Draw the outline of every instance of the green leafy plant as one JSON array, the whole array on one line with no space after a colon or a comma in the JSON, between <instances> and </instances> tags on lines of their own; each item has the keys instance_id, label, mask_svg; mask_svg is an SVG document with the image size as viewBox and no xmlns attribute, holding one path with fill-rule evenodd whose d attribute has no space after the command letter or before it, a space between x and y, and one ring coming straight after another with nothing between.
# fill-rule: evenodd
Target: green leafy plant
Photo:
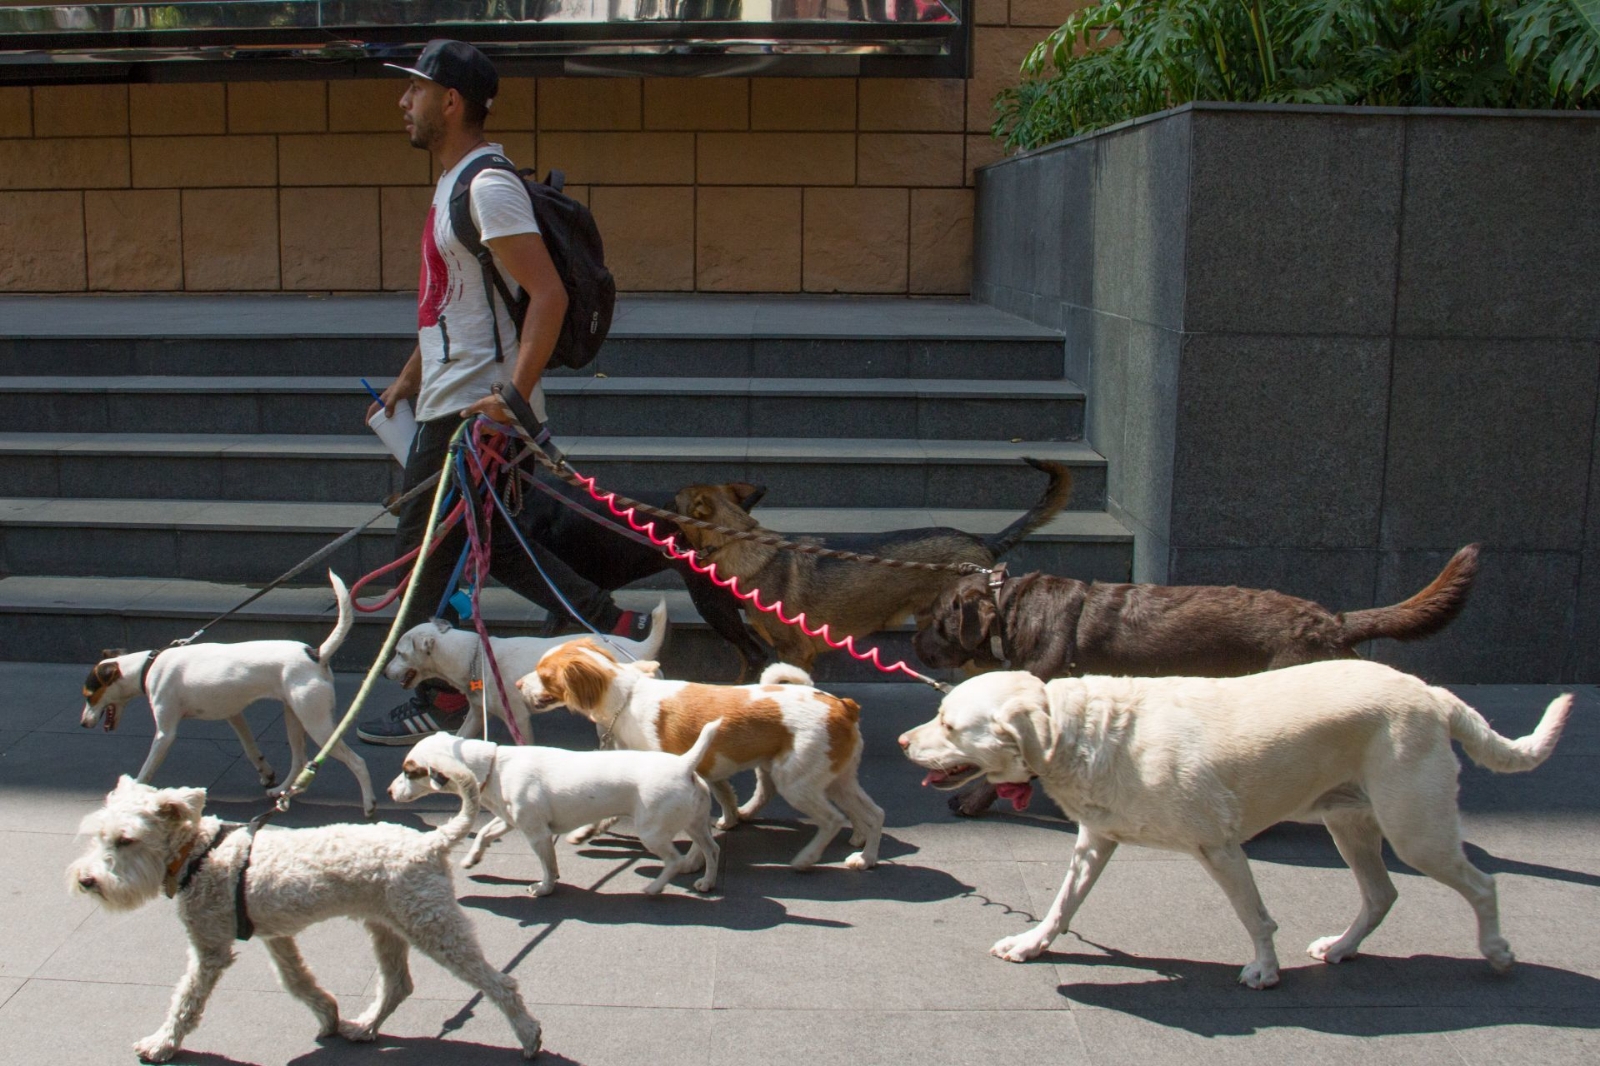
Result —
<instances>
[{"instance_id":1,"label":"green leafy plant","mask_svg":"<svg viewBox=\"0 0 1600 1066\"><path fill-rule=\"evenodd\" d=\"M994 132L1011 149L1025 149L1195 100L1488 108L1579 108L1600 105L1600 0L1109 0L1080 10L1032 50L1022 66L1023 81L997 97Z\"/></svg>"}]
</instances>

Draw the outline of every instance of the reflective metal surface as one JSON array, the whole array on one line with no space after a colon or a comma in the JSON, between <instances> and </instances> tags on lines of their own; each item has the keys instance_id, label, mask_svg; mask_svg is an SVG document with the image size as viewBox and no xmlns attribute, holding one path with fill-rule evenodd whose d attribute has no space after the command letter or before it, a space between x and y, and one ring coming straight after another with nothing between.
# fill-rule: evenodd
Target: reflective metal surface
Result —
<instances>
[{"instance_id":1,"label":"reflective metal surface","mask_svg":"<svg viewBox=\"0 0 1600 1066\"><path fill-rule=\"evenodd\" d=\"M263 65L286 61L350 61L360 66L414 55L428 38L447 35L477 43L507 73L763 74L776 73L906 74L916 76L965 77L970 37L963 0L429 0L215 0L173 4L119 3L41 4L0 3L0 80L36 80L78 75L141 80L168 76L177 65L204 64L210 71L188 70L179 77L228 77L227 67L248 63L257 78Z\"/></svg>"}]
</instances>

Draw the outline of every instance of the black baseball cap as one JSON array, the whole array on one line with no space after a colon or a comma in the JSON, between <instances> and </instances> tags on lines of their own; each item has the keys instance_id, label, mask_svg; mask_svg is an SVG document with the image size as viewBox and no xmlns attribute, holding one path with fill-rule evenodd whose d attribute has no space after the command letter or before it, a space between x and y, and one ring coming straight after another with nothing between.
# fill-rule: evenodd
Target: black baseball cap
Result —
<instances>
[{"instance_id":1,"label":"black baseball cap","mask_svg":"<svg viewBox=\"0 0 1600 1066\"><path fill-rule=\"evenodd\" d=\"M480 104L486 108L491 107L498 90L498 74L490 61L480 50L465 42L446 39L433 39L426 44L413 68L390 62L384 65L434 82L448 89L455 89L463 98Z\"/></svg>"}]
</instances>

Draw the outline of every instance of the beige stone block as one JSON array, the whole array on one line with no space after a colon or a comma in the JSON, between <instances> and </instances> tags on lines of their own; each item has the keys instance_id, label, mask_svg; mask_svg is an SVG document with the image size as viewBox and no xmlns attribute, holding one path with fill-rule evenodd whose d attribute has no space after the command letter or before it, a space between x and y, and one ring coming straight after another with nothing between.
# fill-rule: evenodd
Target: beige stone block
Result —
<instances>
[{"instance_id":1,"label":"beige stone block","mask_svg":"<svg viewBox=\"0 0 1600 1066\"><path fill-rule=\"evenodd\" d=\"M34 135L41 137L115 136L128 134L128 86L124 84L103 85L53 85L37 86L33 89Z\"/></svg>"},{"instance_id":2,"label":"beige stone block","mask_svg":"<svg viewBox=\"0 0 1600 1066\"><path fill-rule=\"evenodd\" d=\"M419 283L421 237L434 191L427 186L383 187L379 197L382 287L387 290L415 290Z\"/></svg>"},{"instance_id":3,"label":"beige stone block","mask_svg":"<svg viewBox=\"0 0 1600 1066\"><path fill-rule=\"evenodd\" d=\"M327 83L327 129L332 132L385 132L404 137L404 124L399 102L408 85L407 79L396 72L384 71L394 77L359 78L343 80L332 80Z\"/></svg>"},{"instance_id":4,"label":"beige stone block","mask_svg":"<svg viewBox=\"0 0 1600 1066\"><path fill-rule=\"evenodd\" d=\"M604 187L593 189L591 206L605 246L607 265L615 275L619 289L626 291L687 291L695 288L695 189L683 186L645 187Z\"/></svg>"},{"instance_id":5,"label":"beige stone block","mask_svg":"<svg viewBox=\"0 0 1600 1066\"><path fill-rule=\"evenodd\" d=\"M0 259L0 291L51 292L82 291L86 282L82 196L81 192L0 192L0 245L6 252Z\"/></svg>"},{"instance_id":6,"label":"beige stone block","mask_svg":"<svg viewBox=\"0 0 1600 1066\"><path fill-rule=\"evenodd\" d=\"M169 84L134 84L129 86L130 130L135 135L220 134L226 133L226 89L221 83L173 83Z\"/></svg>"},{"instance_id":7,"label":"beige stone block","mask_svg":"<svg viewBox=\"0 0 1600 1066\"><path fill-rule=\"evenodd\" d=\"M538 154L541 170L560 168L575 183L597 185L634 185L693 184L695 180L695 135L690 133L648 132L613 133L593 132L540 132Z\"/></svg>"},{"instance_id":8,"label":"beige stone block","mask_svg":"<svg viewBox=\"0 0 1600 1066\"><path fill-rule=\"evenodd\" d=\"M859 82L860 130L919 131L961 131L964 127L965 101L965 82L953 79L862 78Z\"/></svg>"},{"instance_id":9,"label":"beige stone block","mask_svg":"<svg viewBox=\"0 0 1600 1066\"><path fill-rule=\"evenodd\" d=\"M281 277L284 290L337 291L376 290L381 283L381 256L378 188L359 187L351 188L285 188L280 193Z\"/></svg>"},{"instance_id":10,"label":"beige stone block","mask_svg":"<svg viewBox=\"0 0 1600 1066\"><path fill-rule=\"evenodd\" d=\"M680 130L743 130L749 128L749 79L711 77L707 78L654 78L643 81L643 111L645 128Z\"/></svg>"},{"instance_id":11,"label":"beige stone block","mask_svg":"<svg viewBox=\"0 0 1600 1066\"><path fill-rule=\"evenodd\" d=\"M973 14L972 19L975 26L993 25L998 26L1008 25L1009 17L1009 0L969 0Z\"/></svg>"},{"instance_id":12,"label":"beige stone block","mask_svg":"<svg viewBox=\"0 0 1600 1066\"><path fill-rule=\"evenodd\" d=\"M797 188L760 188L714 187L698 189L696 228L697 290L704 291L761 292L798 292L801 287L801 190Z\"/></svg>"},{"instance_id":13,"label":"beige stone block","mask_svg":"<svg viewBox=\"0 0 1600 1066\"><path fill-rule=\"evenodd\" d=\"M26 87L0 87L0 137L28 137L32 135L32 113L31 90Z\"/></svg>"},{"instance_id":14,"label":"beige stone block","mask_svg":"<svg viewBox=\"0 0 1600 1066\"><path fill-rule=\"evenodd\" d=\"M864 133L858 137L858 185L933 186L959 187L964 181L964 134L948 134Z\"/></svg>"},{"instance_id":15,"label":"beige stone block","mask_svg":"<svg viewBox=\"0 0 1600 1066\"><path fill-rule=\"evenodd\" d=\"M502 78L486 127L492 138L500 131L533 131L535 127L536 78Z\"/></svg>"},{"instance_id":16,"label":"beige stone block","mask_svg":"<svg viewBox=\"0 0 1600 1066\"><path fill-rule=\"evenodd\" d=\"M971 285L974 197L971 189L912 189L909 247L909 289L912 294L959 295L969 293Z\"/></svg>"},{"instance_id":17,"label":"beige stone block","mask_svg":"<svg viewBox=\"0 0 1600 1066\"><path fill-rule=\"evenodd\" d=\"M56 139L18 139L0 140L0 188L22 189L123 188L129 185L129 146L126 138L60 138Z\"/></svg>"},{"instance_id":18,"label":"beige stone block","mask_svg":"<svg viewBox=\"0 0 1600 1066\"><path fill-rule=\"evenodd\" d=\"M977 169L1004 159L1006 155L1003 142L988 134L971 134L966 137L965 185L971 186L975 184L974 174Z\"/></svg>"},{"instance_id":19,"label":"beige stone block","mask_svg":"<svg viewBox=\"0 0 1600 1066\"><path fill-rule=\"evenodd\" d=\"M232 133L299 133L324 131L327 127L327 98L326 83L319 81L276 81L272 82L234 82L227 85L228 130Z\"/></svg>"},{"instance_id":20,"label":"beige stone block","mask_svg":"<svg viewBox=\"0 0 1600 1066\"><path fill-rule=\"evenodd\" d=\"M758 185L849 185L855 182L856 136L846 133L752 133L698 133L698 179L703 184Z\"/></svg>"},{"instance_id":21,"label":"beige stone block","mask_svg":"<svg viewBox=\"0 0 1600 1066\"><path fill-rule=\"evenodd\" d=\"M161 187L191 188L206 187L269 186L277 183L277 143L274 137L227 135L186 137L141 137L132 140L132 166L133 186L142 188Z\"/></svg>"},{"instance_id":22,"label":"beige stone block","mask_svg":"<svg viewBox=\"0 0 1600 1066\"><path fill-rule=\"evenodd\" d=\"M854 79L814 78L760 78L751 80L750 127L755 130L854 130L856 126L856 83Z\"/></svg>"},{"instance_id":23,"label":"beige stone block","mask_svg":"<svg viewBox=\"0 0 1600 1066\"><path fill-rule=\"evenodd\" d=\"M362 133L287 135L279 137L279 184L286 186L326 186L424 184L430 182L430 157L426 151L412 147L402 130L394 133Z\"/></svg>"},{"instance_id":24,"label":"beige stone block","mask_svg":"<svg viewBox=\"0 0 1600 1066\"><path fill-rule=\"evenodd\" d=\"M537 97L539 129L546 130L587 131L616 130L640 130L642 123L641 78L603 78L539 78Z\"/></svg>"},{"instance_id":25,"label":"beige stone block","mask_svg":"<svg viewBox=\"0 0 1600 1066\"><path fill-rule=\"evenodd\" d=\"M566 184L563 189L566 195L573 199L583 203L587 206L591 205L592 197L592 187L585 185Z\"/></svg>"},{"instance_id":26,"label":"beige stone block","mask_svg":"<svg viewBox=\"0 0 1600 1066\"><path fill-rule=\"evenodd\" d=\"M182 289L180 194L176 189L93 191L85 193L84 212L86 235L88 286L91 290L124 291L154 291Z\"/></svg>"},{"instance_id":27,"label":"beige stone block","mask_svg":"<svg viewBox=\"0 0 1600 1066\"><path fill-rule=\"evenodd\" d=\"M1064 23L1071 14L1089 5L1094 0L1010 0L1009 21L1010 26L1036 27L1046 30L1052 30ZM1037 35L1041 40L1046 34L1042 32Z\"/></svg>"},{"instance_id":28,"label":"beige stone block","mask_svg":"<svg viewBox=\"0 0 1600 1066\"><path fill-rule=\"evenodd\" d=\"M530 131L511 131L507 130L489 134L489 139L494 143L500 144L506 157L519 168L537 168L536 135Z\"/></svg>"},{"instance_id":29,"label":"beige stone block","mask_svg":"<svg viewBox=\"0 0 1600 1066\"><path fill-rule=\"evenodd\" d=\"M1044 35L1034 29L996 28L978 26L975 30L973 78L967 83L967 130L973 132L990 130L994 121L993 100L1002 89L1017 86L1021 82L1020 63Z\"/></svg>"},{"instance_id":30,"label":"beige stone block","mask_svg":"<svg viewBox=\"0 0 1600 1066\"><path fill-rule=\"evenodd\" d=\"M279 257L278 192L274 189L185 189L181 195L182 227L185 288L191 291L243 291L280 289Z\"/></svg>"},{"instance_id":31,"label":"beige stone block","mask_svg":"<svg viewBox=\"0 0 1600 1066\"><path fill-rule=\"evenodd\" d=\"M804 289L808 292L901 293L907 292L908 218L908 190L855 188L839 189L805 189L804 194L805 229L804 252Z\"/></svg>"}]
</instances>

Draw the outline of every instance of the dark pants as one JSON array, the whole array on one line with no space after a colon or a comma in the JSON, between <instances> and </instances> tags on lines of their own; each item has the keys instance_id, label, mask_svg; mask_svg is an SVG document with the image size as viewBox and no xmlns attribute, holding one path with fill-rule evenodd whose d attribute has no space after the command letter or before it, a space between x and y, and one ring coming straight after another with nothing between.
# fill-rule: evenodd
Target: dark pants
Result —
<instances>
[{"instance_id":1,"label":"dark pants","mask_svg":"<svg viewBox=\"0 0 1600 1066\"><path fill-rule=\"evenodd\" d=\"M604 633L615 625L620 613L607 591L581 577L540 543L540 528L531 528L519 515L517 525L545 573L576 611ZM491 527L490 574L502 584L549 611L565 610L496 509ZM419 572L410 610L402 621L401 632L434 615L466 542L467 529L465 517L443 537ZM450 417L420 424L406 466L404 486L407 491L442 468L451 438L461 420ZM396 556L406 553L421 543L434 493L425 492L404 504L396 529ZM447 607L443 616L454 624L457 615Z\"/></svg>"}]
</instances>

